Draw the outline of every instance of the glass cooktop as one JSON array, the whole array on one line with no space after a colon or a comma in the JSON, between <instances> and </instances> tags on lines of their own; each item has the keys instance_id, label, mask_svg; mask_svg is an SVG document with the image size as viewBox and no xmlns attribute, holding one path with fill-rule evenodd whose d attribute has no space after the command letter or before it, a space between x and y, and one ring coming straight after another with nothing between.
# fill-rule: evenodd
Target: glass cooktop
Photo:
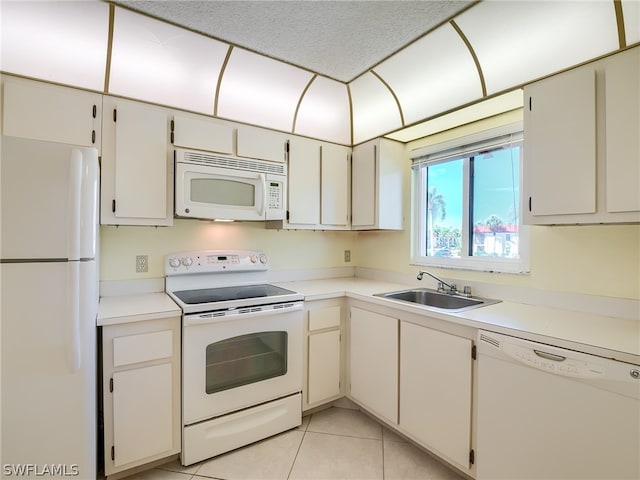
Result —
<instances>
[{"instance_id":1,"label":"glass cooktop","mask_svg":"<svg viewBox=\"0 0 640 480\"><path fill-rule=\"evenodd\" d=\"M176 291L172 293L185 304L190 305L219 302L257 298L271 297L285 295L295 294L295 292L269 284L256 284L254 285L236 286Z\"/></svg>"}]
</instances>

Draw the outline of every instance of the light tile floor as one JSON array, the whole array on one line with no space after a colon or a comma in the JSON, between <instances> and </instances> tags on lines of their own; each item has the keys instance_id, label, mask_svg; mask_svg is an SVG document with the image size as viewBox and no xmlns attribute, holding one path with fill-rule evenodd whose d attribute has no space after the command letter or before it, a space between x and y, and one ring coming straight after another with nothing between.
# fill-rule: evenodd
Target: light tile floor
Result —
<instances>
[{"instance_id":1,"label":"light tile floor","mask_svg":"<svg viewBox=\"0 0 640 480\"><path fill-rule=\"evenodd\" d=\"M358 410L333 407L305 417L300 427L253 444L188 467L181 466L177 461L131 476L125 480L204 480L209 479L232 480L298 480L307 479L330 480L406 480L410 479L431 480L464 480L463 476L450 469Z\"/></svg>"}]
</instances>

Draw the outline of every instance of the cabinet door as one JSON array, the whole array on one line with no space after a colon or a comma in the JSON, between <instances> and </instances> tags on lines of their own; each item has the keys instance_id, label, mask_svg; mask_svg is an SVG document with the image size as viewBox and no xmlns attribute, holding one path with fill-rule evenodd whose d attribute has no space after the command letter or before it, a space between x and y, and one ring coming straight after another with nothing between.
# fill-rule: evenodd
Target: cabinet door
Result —
<instances>
[{"instance_id":1,"label":"cabinet door","mask_svg":"<svg viewBox=\"0 0 640 480\"><path fill-rule=\"evenodd\" d=\"M350 320L350 393L352 398L376 414L394 423L398 423L398 320L394 318L361 309L352 306Z\"/></svg>"},{"instance_id":2,"label":"cabinet door","mask_svg":"<svg viewBox=\"0 0 640 480\"><path fill-rule=\"evenodd\" d=\"M169 451L173 446L172 364L167 363L158 365L120 372L113 374L113 411L114 463L116 467Z\"/></svg>"},{"instance_id":3,"label":"cabinet door","mask_svg":"<svg viewBox=\"0 0 640 480\"><path fill-rule=\"evenodd\" d=\"M229 124L204 117L201 118L179 115L174 116L173 133L173 142L175 146L202 150L227 154L233 154L233 138L234 128Z\"/></svg>"},{"instance_id":4,"label":"cabinet door","mask_svg":"<svg viewBox=\"0 0 640 480\"><path fill-rule=\"evenodd\" d=\"M288 194L289 223L296 225L316 225L320 223L320 143L302 138L291 138L289 147Z\"/></svg>"},{"instance_id":5,"label":"cabinet door","mask_svg":"<svg viewBox=\"0 0 640 480\"><path fill-rule=\"evenodd\" d=\"M401 321L400 374L400 426L426 447L434 450L460 467L469 468L469 456L471 445L471 417L472 377L471 340Z\"/></svg>"},{"instance_id":6,"label":"cabinet door","mask_svg":"<svg viewBox=\"0 0 640 480\"><path fill-rule=\"evenodd\" d=\"M375 143L370 142L354 148L352 156L352 228L365 227L374 227L376 222L376 210L377 206L376 195L376 171L377 163Z\"/></svg>"},{"instance_id":7,"label":"cabinet door","mask_svg":"<svg viewBox=\"0 0 640 480\"><path fill-rule=\"evenodd\" d=\"M403 178L407 167L404 157L404 148L401 143L384 139L376 139L354 148L352 158L352 168L351 225L353 230L364 229L403 229Z\"/></svg>"},{"instance_id":8,"label":"cabinet door","mask_svg":"<svg viewBox=\"0 0 640 480\"><path fill-rule=\"evenodd\" d=\"M3 77L3 124L2 131L3 135L90 147L100 148L100 121L102 100L99 94L27 80Z\"/></svg>"},{"instance_id":9,"label":"cabinet door","mask_svg":"<svg viewBox=\"0 0 640 480\"><path fill-rule=\"evenodd\" d=\"M119 100L109 100L105 98L103 160L101 197L102 211L101 224L154 225L173 225L173 163L168 147L168 115L165 109L144 104Z\"/></svg>"},{"instance_id":10,"label":"cabinet door","mask_svg":"<svg viewBox=\"0 0 640 480\"><path fill-rule=\"evenodd\" d=\"M340 330L334 330L321 333L317 333L309 335L308 353L308 394L307 398L308 404L318 403L328 399L337 397L340 393Z\"/></svg>"},{"instance_id":11,"label":"cabinet door","mask_svg":"<svg viewBox=\"0 0 640 480\"><path fill-rule=\"evenodd\" d=\"M535 83L525 87L524 131L524 164L525 208L532 216L594 213L596 209L596 118L595 71L593 66L589 65Z\"/></svg>"},{"instance_id":12,"label":"cabinet door","mask_svg":"<svg viewBox=\"0 0 640 480\"><path fill-rule=\"evenodd\" d=\"M327 144L323 144L321 156L321 224L332 226L348 227L349 223L350 201L350 171L349 148L336 145Z\"/></svg>"},{"instance_id":13,"label":"cabinet door","mask_svg":"<svg viewBox=\"0 0 640 480\"><path fill-rule=\"evenodd\" d=\"M287 137L283 134L269 130L255 127L243 126L239 126L237 133L237 156L260 159L277 162L285 162L285 152Z\"/></svg>"},{"instance_id":14,"label":"cabinet door","mask_svg":"<svg viewBox=\"0 0 640 480\"><path fill-rule=\"evenodd\" d=\"M605 74L605 87L606 183L606 206L608 212L640 212L640 48L635 48L606 59Z\"/></svg>"}]
</instances>

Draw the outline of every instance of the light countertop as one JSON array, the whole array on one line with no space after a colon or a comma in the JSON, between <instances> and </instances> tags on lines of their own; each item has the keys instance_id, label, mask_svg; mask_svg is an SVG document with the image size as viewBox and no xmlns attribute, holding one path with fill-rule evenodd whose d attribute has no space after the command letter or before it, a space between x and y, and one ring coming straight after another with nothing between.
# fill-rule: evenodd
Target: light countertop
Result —
<instances>
[{"instance_id":1,"label":"light countertop","mask_svg":"<svg viewBox=\"0 0 640 480\"><path fill-rule=\"evenodd\" d=\"M634 320L596 315L568 310L510 302L503 302L461 312L447 312L428 310L423 307L374 296L372 294L412 288L401 284L352 277L332 279L278 283L279 286L304 294L306 301L318 300L343 296L370 302L375 304L408 312L422 314L429 317L545 343L638 364L640 364L640 321Z\"/></svg>"},{"instance_id":2,"label":"light countertop","mask_svg":"<svg viewBox=\"0 0 640 480\"><path fill-rule=\"evenodd\" d=\"M150 320L180 316L182 312L178 306L169 296L164 293L150 293L146 294L101 297L99 307L97 321L97 326L103 326L141 321Z\"/></svg>"},{"instance_id":3,"label":"light countertop","mask_svg":"<svg viewBox=\"0 0 640 480\"><path fill-rule=\"evenodd\" d=\"M306 301L346 297L397 310L471 327L505 334L628 362L640 365L640 321L513 302L502 302L484 307L458 312L432 311L420 306L374 296L372 294L406 289L411 287L403 284L353 277L330 279L280 282L276 285L304 294ZM181 309L163 292L138 295L101 297L98 318L98 326L181 316Z\"/></svg>"}]
</instances>

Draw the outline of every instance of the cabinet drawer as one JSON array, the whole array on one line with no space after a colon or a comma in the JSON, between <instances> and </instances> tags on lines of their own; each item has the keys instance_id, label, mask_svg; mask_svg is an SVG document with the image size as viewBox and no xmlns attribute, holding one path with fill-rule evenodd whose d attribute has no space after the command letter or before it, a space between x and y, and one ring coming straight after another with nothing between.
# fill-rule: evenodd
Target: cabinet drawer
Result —
<instances>
[{"instance_id":1,"label":"cabinet drawer","mask_svg":"<svg viewBox=\"0 0 640 480\"><path fill-rule=\"evenodd\" d=\"M126 336L114 338L113 343L113 363L114 367L155 360L173 356L173 332L169 330L157 332Z\"/></svg>"},{"instance_id":2,"label":"cabinet drawer","mask_svg":"<svg viewBox=\"0 0 640 480\"><path fill-rule=\"evenodd\" d=\"M309 311L309 331L313 331L328 328L340 326L340 306L333 306L331 307Z\"/></svg>"}]
</instances>

